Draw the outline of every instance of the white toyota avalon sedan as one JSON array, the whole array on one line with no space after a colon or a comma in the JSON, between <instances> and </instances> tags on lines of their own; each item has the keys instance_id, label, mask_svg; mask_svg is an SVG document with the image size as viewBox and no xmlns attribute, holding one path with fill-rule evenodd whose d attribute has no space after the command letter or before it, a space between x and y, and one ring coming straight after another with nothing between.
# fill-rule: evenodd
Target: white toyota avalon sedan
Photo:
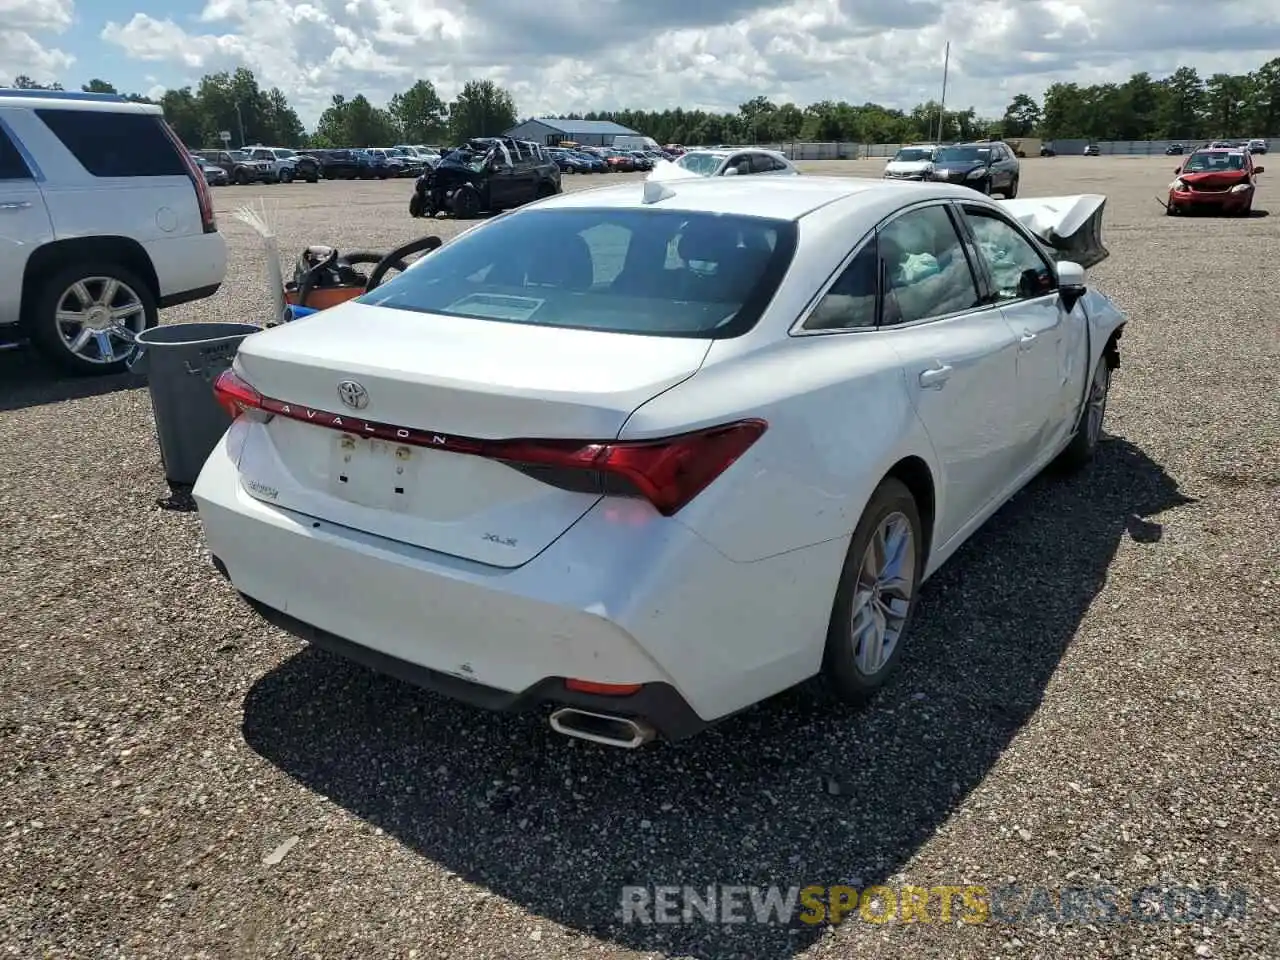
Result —
<instances>
[{"instance_id":1,"label":"white toyota avalon sedan","mask_svg":"<svg viewBox=\"0 0 1280 960\"><path fill-rule=\"evenodd\" d=\"M1086 281L1086 269L1103 258L1100 195L996 202L959 186L817 177L640 182L560 195L479 224L357 300L247 338L216 391L235 418L193 491L214 563L262 616L307 641L423 686L493 709L545 705L558 732L621 747L681 737L818 674L849 702L862 703L888 680L901 656L921 586L987 518L1051 461L1086 462L1098 443L1124 315Z\"/></svg>"}]
</instances>

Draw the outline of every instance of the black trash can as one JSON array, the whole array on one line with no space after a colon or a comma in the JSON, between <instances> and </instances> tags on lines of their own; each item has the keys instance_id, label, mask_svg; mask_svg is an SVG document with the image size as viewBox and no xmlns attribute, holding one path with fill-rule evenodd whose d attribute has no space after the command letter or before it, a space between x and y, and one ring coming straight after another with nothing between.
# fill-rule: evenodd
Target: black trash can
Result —
<instances>
[{"instance_id":1,"label":"black trash can","mask_svg":"<svg viewBox=\"0 0 1280 960\"><path fill-rule=\"evenodd\" d=\"M252 324L203 322L160 325L143 332L136 340L140 349L131 370L147 375L161 456L169 484L193 486L205 461L230 425L231 419L214 398L213 385L218 376L230 366L240 344L246 337L264 328Z\"/></svg>"}]
</instances>

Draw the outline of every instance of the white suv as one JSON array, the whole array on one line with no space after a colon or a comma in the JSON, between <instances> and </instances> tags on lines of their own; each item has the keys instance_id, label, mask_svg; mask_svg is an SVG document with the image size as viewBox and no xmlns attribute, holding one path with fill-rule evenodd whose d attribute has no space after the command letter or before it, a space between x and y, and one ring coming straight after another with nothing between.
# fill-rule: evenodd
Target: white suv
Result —
<instances>
[{"instance_id":1,"label":"white suv","mask_svg":"<svg viewBox=\"0 0 1280 960\"><path fill-rule=\"evenodd\" d=\"M135 336L158 322L157 309L212 296L225 278L228 251L217 227L207 181L156 105L132 103L114 95L0 89L0 340L27 337L52 360L74 373L112 373L122 371L133 353Z\"/></svg>"}]
</instances>

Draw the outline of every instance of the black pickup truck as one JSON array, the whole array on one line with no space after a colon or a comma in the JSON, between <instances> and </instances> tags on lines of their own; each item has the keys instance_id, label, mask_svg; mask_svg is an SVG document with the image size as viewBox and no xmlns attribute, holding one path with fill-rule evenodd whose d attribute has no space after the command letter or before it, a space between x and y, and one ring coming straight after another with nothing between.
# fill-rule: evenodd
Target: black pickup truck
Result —
<instances>
[{"instance_id":1,"label":"black pickup truck","mask_svg":"<svg viewBox=\"0 0 1280 960\"><path fill-rule=\"evenodd\" d=\"M545 149L536 143L503 138L474 138L444 155L434 168L427 168L416 181L408 212L414 217L434 217L439 211L447 211L462 219L474 218L487 211L497 211L517 206L561 192L560 168Z\"/></svg>"}]
</instances>

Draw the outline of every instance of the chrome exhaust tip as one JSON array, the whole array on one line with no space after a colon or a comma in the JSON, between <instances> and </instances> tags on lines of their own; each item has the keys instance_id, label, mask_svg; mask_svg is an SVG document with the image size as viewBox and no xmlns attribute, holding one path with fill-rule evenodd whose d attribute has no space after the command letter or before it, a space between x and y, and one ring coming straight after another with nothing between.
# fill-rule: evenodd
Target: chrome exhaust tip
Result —
<instances>
[{"instance_id":1,"label":"chrome exhaust tip","mask_svg":"<svg viewBox=\"0 0 1280 960\"><path fill-rule=\"evenodd\" d=\"M605 745L627 749L635 749L654 739L656 732L652 726L636 720L565 707L555 710L550 717L550 725L553 730L564 735Z\"/></svg>"}]
</instances>

